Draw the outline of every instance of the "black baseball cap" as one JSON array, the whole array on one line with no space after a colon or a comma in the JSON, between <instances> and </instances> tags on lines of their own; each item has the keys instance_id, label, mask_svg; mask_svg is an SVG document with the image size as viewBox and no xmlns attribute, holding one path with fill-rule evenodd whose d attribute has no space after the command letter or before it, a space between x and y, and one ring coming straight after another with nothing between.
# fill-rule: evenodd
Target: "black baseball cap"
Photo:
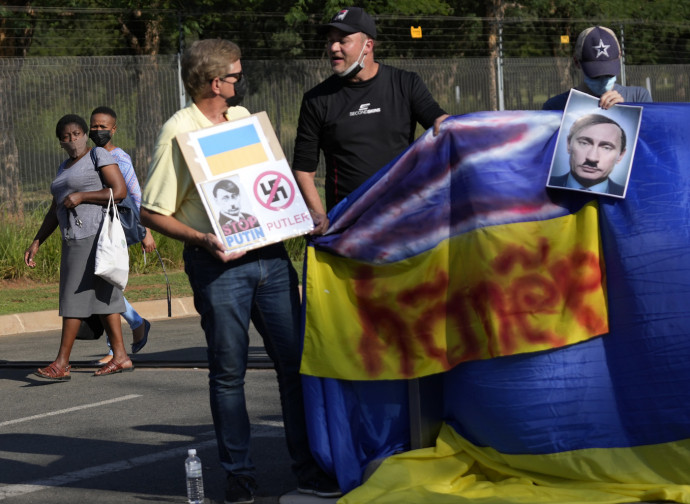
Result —
<instances>
[{"instance_id":1,"label":"black baseball cap","mask_svg":"<svg viewBox=\"0 0 690 504\"><path fill-rule=\"evenodd\" d=\"M574 56L579 62L585 74L589 77L594 78L602 76L615 75L619 75L621 70L621 53L619 43L615 34L611 29L601 26L596 26L585 29L579 36L576 43Z\"/></svg>"},{"instance_id":2,"label":"black baseball cap","mask_svg":"<svg viewBox=\"0 0 690 504\"><path fill-rule=\"evenodd\" d=\"M360 7L348 7L341 10L333 16L328 24L319 26L318 32L324 34L331 28L335 28L347 33L353 33L362 32L374 39L377 35L376 26L373 19Z\"/></svg>"}]
</instances>

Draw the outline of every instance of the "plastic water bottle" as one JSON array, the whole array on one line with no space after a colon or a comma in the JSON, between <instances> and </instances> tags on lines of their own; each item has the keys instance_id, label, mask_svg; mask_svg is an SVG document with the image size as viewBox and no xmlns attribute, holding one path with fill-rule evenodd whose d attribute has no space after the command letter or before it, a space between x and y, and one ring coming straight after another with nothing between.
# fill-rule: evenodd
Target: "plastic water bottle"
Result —
<instances>
[{"instance_id":1,"label":"plastic water bottle","mask_svg":"<svg viewBox=\"0 0 690 504\"><path fill-rule=\"evenodd\" d=\"M196 455L196 449L188 449L188 456L185 463L187 494L189 504L203 504L204 500L204 493L201 461Z\"/></svg>"}]
</instances>

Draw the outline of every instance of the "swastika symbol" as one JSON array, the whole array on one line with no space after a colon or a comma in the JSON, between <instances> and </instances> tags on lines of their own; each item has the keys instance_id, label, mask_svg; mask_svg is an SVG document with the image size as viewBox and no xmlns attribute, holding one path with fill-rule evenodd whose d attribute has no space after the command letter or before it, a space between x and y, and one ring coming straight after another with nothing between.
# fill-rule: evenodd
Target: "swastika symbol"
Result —
<instances>
[{"instance_id":1,"label":"swastika symbol","mask_svg":"<svg viewBox=\"0 0 690 504\"><path fill-rule=\"evenodd\" d=\"M256 178L254 186L254 192L256 200L263 206L271 210L278 211L288 207L292 204L295 196L295 189L290 179L283 173L276 171L266 171Z\"/></svg>"}]
</instances>

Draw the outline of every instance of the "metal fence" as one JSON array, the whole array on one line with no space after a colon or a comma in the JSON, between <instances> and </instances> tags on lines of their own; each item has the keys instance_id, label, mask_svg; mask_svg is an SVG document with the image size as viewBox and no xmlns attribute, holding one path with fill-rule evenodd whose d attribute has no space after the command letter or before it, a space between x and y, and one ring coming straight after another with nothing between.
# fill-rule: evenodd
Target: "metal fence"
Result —
<instances>
[{"instance_id":1,"label":"metal fence","mask_svg":"<svg viewBox=\"0 0 690 504\"><path fill-rule=\"evenodd\" d=\"M182 104L177 56L107 56L10 59L0 59L0 208L14 210L19 200L23 209L48 198L48 187L64 154L55 136L55 123L65 113L78 113L88 120L91 110L100 105L110 106L118 113L118 129L114 142L132 155L140 182L144 183L150 157L159 128ZM419 73L440 105L451 114L456 115L485 110L539 110L546 99L577 84L578 75L567 58L505 59L499 73L495 60L480 59L424 60L392 60L387 63ZM287 158L291 160L301 97L305 91L331 74L329 63L324 60L279 61L243 61L243 68L249 80L250 94L243 104L252 112L264 110L268 113ZM690 65L658 65L654 66L627 66L624 74L627 84L648 87L655 101L688 102Z\"/></svg>"}]
</instances>

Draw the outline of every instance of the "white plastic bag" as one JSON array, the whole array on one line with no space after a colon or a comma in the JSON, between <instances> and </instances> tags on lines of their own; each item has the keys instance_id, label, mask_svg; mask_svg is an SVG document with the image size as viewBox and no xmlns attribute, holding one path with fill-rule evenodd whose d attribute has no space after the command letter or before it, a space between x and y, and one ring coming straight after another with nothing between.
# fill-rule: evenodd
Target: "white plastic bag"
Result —
<instances>
[{"instance_id":1,"label":"white plastic bag","mask_svg":"<svg viewBox=\"0 0 690 504\"><path fill-rule=\"evenodd\" d=\"M110 189L110 198L98 238L95 260L95 274L124 291L128 280L129 264L128 249L125 235L113 197L112 189Z\"/></svg>"}]
</instances>

